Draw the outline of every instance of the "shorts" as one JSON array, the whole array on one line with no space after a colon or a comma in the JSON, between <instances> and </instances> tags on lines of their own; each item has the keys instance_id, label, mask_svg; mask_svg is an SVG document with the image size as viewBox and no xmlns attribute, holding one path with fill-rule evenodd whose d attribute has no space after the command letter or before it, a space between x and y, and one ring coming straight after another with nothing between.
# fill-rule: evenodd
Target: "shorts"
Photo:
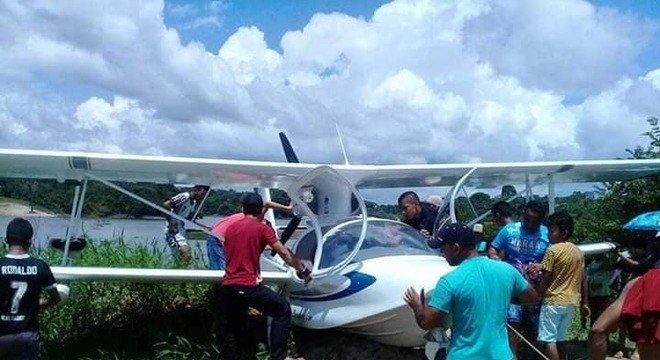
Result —
<instances>
[{"instance_id":1,"label":"shorts","mask_svg":"<svg viewBox=\"0 0 660 360\"><path fill-rule=\"evenodd\" d=\"M4 335L0 336L0 359L13 360L36 360L39 356L39 348L40 344L39 333L33 331L24 332Z\"/></svg>"},{"instance_id":2,"label":"shorts","mask_svg":"<svg viewBox=\"0 0 660 360\"><path fill-rule=\"evenodd\" d=\"M520 305L510 304L509 309L507 315L507 322L512 323L519 324L522 328L526 329L537 330L539 322L539 314L535 311L536 307L532 308L524 307Z\"/></svg>"},{"instance_id":3,"label":"shorts","mask_svg":"<svg viewBox=\"0 0 660 360\"><path fill-rule=\"evenodd\" d=\"M218 238L213 236L209 235L207 239L207 252L209 260L209 266L210 270L224 270L225 268L226 261L223 247Z\"/></svg>"},{"instance_id":4,"label":"shorts","mask_svg":"<svg viewBox=\"0 0 660 360\"><path fill-rule=\"evenodd\" d=\"M171 250L177 250L181 247L184 246L188 246L188 244L186 238L180 233L166 233L165 238L166 241Z\"/></svg>"},{"instance_id":5,"label":"shorts","mask_svg":"<svg viewBox=\"0 0 660 360\"><path fill-rule=\"evenodd\" d=\"M564 305L542 305L539 320L538 342L539 341L551 343L567 341L568 330L574 316L575 316L576 306Z\"/></svg>"}]
</instances>

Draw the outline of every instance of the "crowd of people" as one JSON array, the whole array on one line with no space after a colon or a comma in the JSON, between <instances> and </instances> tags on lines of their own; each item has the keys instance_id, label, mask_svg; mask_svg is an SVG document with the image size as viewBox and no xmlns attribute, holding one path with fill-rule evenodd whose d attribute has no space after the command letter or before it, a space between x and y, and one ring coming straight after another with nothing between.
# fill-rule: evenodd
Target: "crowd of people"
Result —
<instances>
[{"instance_id":1,"label":"crowd of people","mask_svg":"<svg viewBox=\"0 0 660 360\"><path fill-rule=\"evenodd\" d=\"M643 300L638 300L636 314L631 304L624 306L626 294L642 294L644 286L660 278L654 270L660 257L656 242L645 240L633 240L629 256L620 253L620 259L614 267L605 254L586 260L573 240L574 220L570 215L560 211L547 216L545 208L536 201L527 202L517 222L514 208L507 202L499 201L491 207L492 222L499 228L493 239L484 239L484 224L476 224L470 228L461 224L449 224L434 233L435 220L443 204L441 197L433 195L423 200L414 192L408 191L398 197L403 222L420 231L431 247L439 249L448 262L458 268L439 280L428 304L423 293L411 288L404 295L405 300L413 310L420 327L431 330L444 323L448 314L452 314L451 339L445 331L435 331L435 337L448 342L446 350L438 352L438 358L461 359L474 357L498 359L517 359L521 351L521 338L552 360L565 358L569 328L576 313L591 321L590 359L604 359L606 348L606 334L615 329L639 341L641 359L650 358L646 349L660 341L660 329L657 337L648 337L648 328L658 324L640 320L630 320L635 314L648 316ZM225 314L232 314L224 319L226 348L233 354L240 354L247 308L253 308L273 318L270 328L270 348L272 359L286 358L285 343L291 316L287 301L271 289L262 285L259 276L259 255L268 246L297 271L298 276L308 282L311 278L310 271L280 241L263 216L269 208L291 213L292 207L272 202L265 202L256 194L249 194L244 198L242 211L221 220L208 229L214 233L206 239L211 269L225 269L226 275L222 287L218 286L216 292ZM206 189L196 187L185 198L190 209L203 196ZM611 301L612 287L615 277L622 283L619 300ZM176 199L185 197L180 194L167 201L177 205ZM177 233L171 225L165 238ZM183 229L183 222L178 222L178 229Z\"/></svg>"},{"instance_id":2,"label":"crowd of people","mask_svg":"<svg viewBox=\"0 0 660 360\"><path fill-rule=\"evenodd\" d=\"M549 360L565 359L569 330L576 313L590 320L589 359L604 359L607 351L607 335L617 329L637 344L635 355L644 360L658 358L660 351L660 240L654 232L631 241L629 254L621 253L615 263L605 253L586 260L573 240L574 220L568 213L559 211L549 215L540 203L531 201L526 204L518 222L513 207L505 202L494 203L491 210L492 220L499 230L491 241L485 239L483 223L471 227L458 223L448 223L434 230L436 218L442 206L442 198L433 195L423 202L415 192L405 192L397 199L404 222L420 231L430 246L439 250L454 270L439 279L430 298L426 299L424 289L409 288L404 294L404 300L412 310L419 327L431 331L433 340L446 343L436 355L436 359L517 359L521 352L520 339ZM296 276L307 285L312 279L311 272L278 238L273 226L263 218L268 208L291 212L292 206L264 201L258 194L248 193L243 197L241 211L205 228L210 232L207 247L211 270L225 270L224 281L216 286L214 303L221 307L224 357L237 360L247 348L246 324L249 309L253 309L269 317L269 350L271 359L293 359L286 351L292 312L286 298L261 282L260 256L267 247L295 270ZM37 318L39 309L61 301L53 275L47 263L26 254L32 243L33 230L28 221L17 217L7 226L6 241L10 250L0 261L0 359L37 359L39 348ZM167 199L163 205L169 211L164 239L175 254L188 262L191 253L185 236L185 220L194 221L192 212L197 202L206 196L209 187L196 186L191 190ZM620 285L618 298L611 301L617 281ZM40 299L42 289L49 295L46 299ZM446 328L451 317L450 332Z\"/></svg>"},{"instance_id":3,"label":"crowd of people","mask_svg":"<svg viewBox=\"0 0 660 360\"><path fill-rule=\"evenodd\" d=\"M573 241L574 220L567 212L559 211L547 216L544 208L539 202L531 201L524 206L520 221L516 221L514 208L506 202L497 202L491 209L492 221L499 228L492 242L483 240L483 224L477 224L471 228L461 224L448 224L437 230L428 244L437 246L449 263L458 268L439 279L430 300L425 302L424 290L408 289L403 298L412 309L419 326L433 332L452 333L447 351L438 351L435 359L516 359L522 354L520 343L522 339L543 358L552 359L566 359L566 348L570 327L576 314L592 321L589 342L589 358L603 360L607 353L607 334L618 329L638 345L633 357L644 359L660 359L660 241L654 233L632 241L630 255L618 253L619 260L613 265L605 253L587 260ZM405 193L398 200L404 220L427 236L430 230L424 228L424 204L420 203L416 211L411 211L420 199L415 195ZM616 278L623 284L619 296L614 302L610 302ZM439 326L450 313L453 320L449 332ZM624 356L625 344L620 343L619 357ZM486 248L486 256L480 256L479 247Z\"/></svg>"}]
</instances>

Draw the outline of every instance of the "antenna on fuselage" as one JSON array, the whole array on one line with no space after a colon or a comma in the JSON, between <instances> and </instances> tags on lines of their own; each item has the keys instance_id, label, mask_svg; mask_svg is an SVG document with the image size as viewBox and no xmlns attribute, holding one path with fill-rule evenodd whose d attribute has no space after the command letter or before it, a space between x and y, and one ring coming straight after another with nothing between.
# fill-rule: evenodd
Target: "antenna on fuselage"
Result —
<instances>
[{"instance_id":1,"label":"antenna on fuselage","mask_svg":"<svg viewBox=\"0 0 660 360\"><path fill-rule=\"evenodd\" d=\"M344 144L343 139L341 135L338 123L335 123L336 127L336 129L343 155L344 159L344 164L346 165L350 165L347 155L347 153Z\"/></svg>"}]
</instances>

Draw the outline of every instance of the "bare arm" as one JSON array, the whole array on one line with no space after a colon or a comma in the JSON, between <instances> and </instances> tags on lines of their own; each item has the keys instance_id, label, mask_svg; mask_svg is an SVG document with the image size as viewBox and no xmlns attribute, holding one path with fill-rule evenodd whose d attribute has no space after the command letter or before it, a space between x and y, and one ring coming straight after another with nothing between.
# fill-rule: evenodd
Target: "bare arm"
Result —
<instances>
[{"instance_id":1,"label":"bare arm","mask_svg":"<svg viewBox=\"0 0 660 360\"><path fill-rule=\"evenodd\" d=\"M537 293L531 285L528 285L526 289L522 292L514 297L514 302L523 305L533 305L536 301L538 296Z\"/></svg>"},{"instance_id":2,"label":"bare arm","mask_svg":"<svg viewBox=\"0 0 660 360\"><path fill-rule=\"evenodd\" d=\"M423 288L420 295L414 288L410 287L404 294L404 300L413 311L415 316L416 321L419 327L425 330L429 330L440 325L444 320L447 314L432 307L427 306L425 303Z\"/></svg>"},{"instance_id":3,"label":"bare arm","mask_svg":"<svg viewBox=\"0 0 660 360\"><path fill-rule=\"evenodd\" d=\"M272 249L283 259L285 263L292 267L299 272L303 272L306 268L304 264L294 255L290 251L287 247L285 247L279 240L272 245Z\"/></svg>"},{"instance_id":4,"label":"bare arm","mask_svg":"<svg viewBox=\"0 0 660 360\"><path fill-rule=\"evenodd\" d=\"M583 264L582 268L581 291L580 313L582 317L589 317L591 313L591 309L589 308L588 297L588 280L585 266Z\"/></svg>"},{"instance_id":5,"label":"bare arm","mask_svg":"<svg viewBox=\"0 0 660 360\"><path fill-rule=\"evenodd\" d=\"M619 257L623 265L628 268L632 269L636 268L639 264L639 262L631 259L631 258L626 257L620 253L619 252Z\"/></svg>"},{"instance_id":6,"label":"bare arm","mask_svg":"<svg viewBox=\"0 0 660 360\"><path fill-rule=\"evenodd\" d=\"M169 199L165 201L162 206L166 209L171 211L173 207L171 199Z\"/></svg>"},{"instance_id":7,"label":"bare arm","mask_svg":"<svg viewBox=\"0 0 660 360\"><path fill-rule=\"evenodd\" d=\"M40 299L39 305L41 309L42 309L55 305L61 301L61 297L56 287L53 287L46 290L48 297L47 299Z\"/></svg>"},{"instance_id":8,"label":"bare arm","mask_svg":"<svg viewBox=\"0 0 660 360\"><path fill-rule=\"evenodd\" d=\"M490 259L497 260L501 260L503 259L505 255L505 251L503 250L499 250L491 246L487 250L487 254Z\"/></svg>"},{"instance_id":9,"label":"bare arm","mask_svg":"<svg viewBox=\"0 0 660 360\"><path fill-rule=\"evenodd\" d=\"M549 286L550 281L551 273L545 270L541 270L541 279L537 289L537 295L541 297L543 297Z\"/></svg>"},{"instance_id":10,"label":"bare arm","mask_svg":"<svg viewBox=\"0 0 660 360\"><path fill-rule=\"evenodd\" d=\"M164 208L169 211L172 211L173 207L173 205L171 199L167 199L163 204L163 208ZM171 218L172 217L168 214L165 214L165 217L166 221L170 222Z\"/></svg>"},{"instance_id":11,"label":"bare arm","mask_svg":"<svg viewBox=\"0 0 660 360\"><path fill-rule=\"evenodd\" d=\"M292 212L292 208L293 208L292 204L288 205L284 205L277 202L271 201L267 201L263 204L265 209L270 209L282 211L289 213Z\"/></svg>"},{"instance_id":12,"label":"bare arm","mask_svg":"<svg viewBox=\"0 0 660 360\"><path fill-rule=\"evenodd\" d=\"M592 326L589 341L589 359L596 360L600 360L605 358L607 350L607 334L619 327L621 315L621 313L624 301L628 291L635 284L639 278L635 278L626 285L619 296L598 318Z\"/></svg>"}]
</instances>

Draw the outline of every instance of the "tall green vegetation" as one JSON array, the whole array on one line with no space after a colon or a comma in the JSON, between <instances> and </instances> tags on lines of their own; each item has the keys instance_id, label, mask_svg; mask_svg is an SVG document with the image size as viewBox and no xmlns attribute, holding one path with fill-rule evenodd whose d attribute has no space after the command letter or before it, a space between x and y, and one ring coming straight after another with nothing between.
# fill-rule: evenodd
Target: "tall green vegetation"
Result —
<instances>
[{"instance_id":1,"label":"tall green vegetation","mask_svg":"<svg viewBox=\"0 0 660 360\"><path fill-rule=\"evenodd\" d=\"M211 311L211 284L199 283L176 284L172 283L154 283L144 284L120 282L70 282L71 296L65 303L44 310L39 317L42 343L42 358L55 360L74 359L215 359L219 356L217 342L212 332L213 318ZM74 262L74 266L102 266L148 268L161 268L166 262L166 255L159 244L126 246L121 239L117 241L91 241L89 245ZM53 265L61 262L61 252L35 248L29 252ZM205 264L199 256L194 261L193 267L204 268Z\"/></svg>"},{"instance_id":2,"label":"tall green vegetation","mask_svg":"<svg viewBox=\"0 0 660 360\"><path fill-rule=\"evenodd\" d=\"M654 175L642 179L638 179L630 181L608 184L606 193L602 200L601 205L610 215L611 217L622 221L626 221L643 212L657 210L660 205L660 175ZM646 147L638 146L633 149L627 149L631 159L660 159L660 126L658 117L652 117L647 120L651 129L643 134L648 137L650 141Z\"/></svg>"}]
</instances>

